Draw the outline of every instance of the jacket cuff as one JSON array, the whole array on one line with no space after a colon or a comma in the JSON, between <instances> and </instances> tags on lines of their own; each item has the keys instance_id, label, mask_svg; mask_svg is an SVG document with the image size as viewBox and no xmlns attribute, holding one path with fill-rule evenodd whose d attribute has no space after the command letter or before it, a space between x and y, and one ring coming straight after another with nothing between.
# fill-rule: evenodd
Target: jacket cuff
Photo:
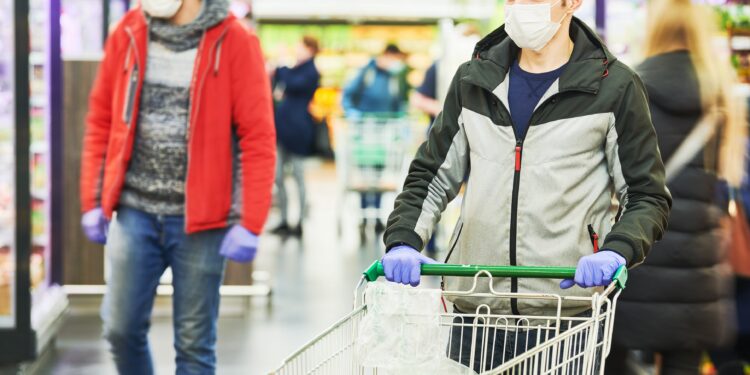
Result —
<instances>
[{"instance_id":1,"label":"jacket cuff","mask_svg":"<svg viewBox=\"0 0 750 375\"><path fill-rule=\"evenodd\" d=\"M609 241L605 241L605 243L602 247L603 250L615 252L625 258L628 267L634 266L634 256L635 252L632 246L628 242L620 240L613 240Z\"/></svg>"},{"instance_id":2,"label":"jacket cuff","mask_svg":"<svg viewBox=\"0 0 750 375\"><path fill-rule=\"evenodd\" d=\"M243 228L255 235L258 236L263 232L264 223L262 224L258 224L256 219L255 221L248 219L244 219L237 223L237 224L241 225Z\"/></svg>"},{"instance_id":3,"label":"jacket cuff","mask_svg":"<svg viewBox=\"0 0 750 375\"><path fill-rule=\"evenodd\" d=\"M391 250L393 248L402 245L407 245L421 252L424 246L423 240L421 238L417 233L410 229L402 228L396 228L387 233L385 241L386 247L386 252Z\"/></svg>"}]
</instances>

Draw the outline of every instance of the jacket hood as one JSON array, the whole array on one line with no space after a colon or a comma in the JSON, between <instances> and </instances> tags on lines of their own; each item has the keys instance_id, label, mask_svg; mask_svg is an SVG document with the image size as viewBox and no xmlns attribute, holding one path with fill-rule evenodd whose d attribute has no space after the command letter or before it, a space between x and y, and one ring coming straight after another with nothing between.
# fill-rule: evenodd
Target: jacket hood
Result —
<instances>
[{"instance_id":1,"label":"jacket hood","mask_svg":"<svg viewBox=\"0 0 750 375\"><path fill-rule=\"evenodd\" d=\"M570 37L574 41L575 47L567 68L560 79L560 90L574 89L597 93L602 79L607 76L609 67L617 61L616 57L611 54L597 34L582 21L573 16L570 28ZM478 77L473 81L495 81L491 84L499 84L504 80L513 62L517 59L520 49L509 37L503 25L488 35L476 45L473 56L474 59L490 63L495 66L495 70L500 67L499 72L491 73L486 69L482 72L473 72L484 76ZM491 90L495 87L487 87Z\"/></svg>"},{"instance_id":2,"label":"jacket hood","mask_svg":"<svg viewBox=\"0 0 750 375\"><path fill-rule=\"evenodd\" d=\"M677 51L654 56L644 61L637 69L643 80L648 92L651 103L671 113L686 115L700 113L702 109L702 102L697 74L687 51Z\"/></svg>"}]
</instances>

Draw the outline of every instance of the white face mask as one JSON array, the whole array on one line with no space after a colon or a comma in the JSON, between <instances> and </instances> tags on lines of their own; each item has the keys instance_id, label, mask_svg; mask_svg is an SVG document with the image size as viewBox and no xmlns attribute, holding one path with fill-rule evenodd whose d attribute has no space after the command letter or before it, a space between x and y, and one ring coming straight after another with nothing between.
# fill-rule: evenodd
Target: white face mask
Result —
<instances>
[{"instance_id":1,"label":"white face mask","mask_svg":"<svg viewBox=\"0 0 750 375\"><path fill-rule=\"evenodd\" d=\"M144 11L152 17L159 18L170 18L174 16L179 10L182 6L183 0L141 0L141 4Z\"/></svg>"},{"instance_id":2,"label":"white face mask","mask_svg":"<svg viewBox=\"0 0 750 375\"><path fill-rule=\"evenodd\" d=\"M522 4L506 5L505 11L506 13L505 30L518 47L526 49L531 49L537 52L544 48L557 33L565 16L558 22L552 22L552 7L558 4L562 0L559 0L553 3L539 4Z\"/></svg>"}]
</instances>

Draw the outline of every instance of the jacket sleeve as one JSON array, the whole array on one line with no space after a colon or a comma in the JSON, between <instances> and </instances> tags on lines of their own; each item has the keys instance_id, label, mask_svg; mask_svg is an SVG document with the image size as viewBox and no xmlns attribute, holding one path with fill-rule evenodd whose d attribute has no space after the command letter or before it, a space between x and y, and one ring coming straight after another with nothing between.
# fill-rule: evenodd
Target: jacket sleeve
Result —
<instances>
[{"instance_id":1,"label":"jacket sleeve","mask_svg":"<svg viewBox=\"0 0 750 375\"><path fill-rule=\"evenodd\" d=\"M80 183L80 189L81 209L84 213L100 206L101 192L103 180L105 162L113 114L112 106L114 93L114 86L117 69L122 69L123 61L117 61L116 52L116 39L114 33L106 42L104 55L89 98L89 105L83 142Z\"/></svg>"},{"instance_id":2,"label":"jacket sleeve","mask_svg":"<svg viewBox=\"0 0 750 375\"><path fill-rule=\"evenodd\" d=\"M232 116L239 143L241 172L242 208L241 225L254 234L260 234L265 224L271 204L272 185L274 180L276 156L276 138L272 105L270 81L265 71L265 65L258 37L242 27L241 35L233 45L233 54L230 62L233 80L231 88Z\"/></svg>"},{"instance_id":3,"label":"jacket sleeve","mask_svg":"<svg viewBox=\"0 0 750 375\"><path fill-rule=\"evenodd\" d=\"M632 80L621 94L620 102L611 121L606 148L610 174L613 179L622 211L620 218L606 238L602 247L616 252L625 257L630 267L643 262L654 242L660 240L667 226L672 199L666 186L664 166L658 146L656 133L652 123L646 92L642 82L638 76L633 73Z\"/></svg>"},{"instance_id":4,"label":"jacket sleeve","mask_svg":"<svg viewBox=\"0 0 750 375\"><path fill-rule=\"evenodd\" d=\"M410 167L409 173L406 179L403 192L397 197L394 210L390 216L384 239L387 250L402 244L421 250L431 237L435 226L448 203L456 197L463 183L469 165L468 144L462 121L459 80L461 75L460 68L452 83L442 112L437 118L427 140L419 149Z\"/></svg>"}]
</instances>

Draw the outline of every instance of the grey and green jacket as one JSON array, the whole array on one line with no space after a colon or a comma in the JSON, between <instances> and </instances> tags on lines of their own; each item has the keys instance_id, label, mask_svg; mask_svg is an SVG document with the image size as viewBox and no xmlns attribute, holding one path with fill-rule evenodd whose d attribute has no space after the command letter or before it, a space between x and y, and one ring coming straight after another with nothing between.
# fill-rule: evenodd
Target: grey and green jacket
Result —
<instances>
[{"instance_id":1,"label":"grey and green jacket","mask_svg":"<svg viewBox=\"0 0 750 375\"><path fill-rule=\"evenodd\" d=\"M465 181L466 186L460 220L454 232L446 262L460 264L543 266L575 266L580 257L594 253L589 226L605 241L601 247L620 253L631 267L642 262L654 242L660 239L665 229L671 205L671 196L665 185L665 173L649 111L646 93L639 77L610 53L595 33L575 17L569 31L575 47L567 69L542 98L533 114L527 134L515 134L508 108L509 82L508 73L519 52L502 27L477 44L474 58L460 67L451 85L443 111L438 117L428 139L419 149L389 220L384 240L388 249L403 244L420 250L428 240L448 203L456 197ZM544 300L455 298L453 302L462 311L473 311L479 304L487 304L496 312L535 315L553 312L554 304ZM494 290L498 292L559 294L567 296L590 296L593 291L576 288L566 291L559 289L559 280L504 279L494 281ZM445 287L450 290L469 290L474 280L447 278ZM574 315L592 307L584 302L563 304L563 314ZM487 291L489 287L480 281L478 292Z\"/></svg>"}]
</instances>

